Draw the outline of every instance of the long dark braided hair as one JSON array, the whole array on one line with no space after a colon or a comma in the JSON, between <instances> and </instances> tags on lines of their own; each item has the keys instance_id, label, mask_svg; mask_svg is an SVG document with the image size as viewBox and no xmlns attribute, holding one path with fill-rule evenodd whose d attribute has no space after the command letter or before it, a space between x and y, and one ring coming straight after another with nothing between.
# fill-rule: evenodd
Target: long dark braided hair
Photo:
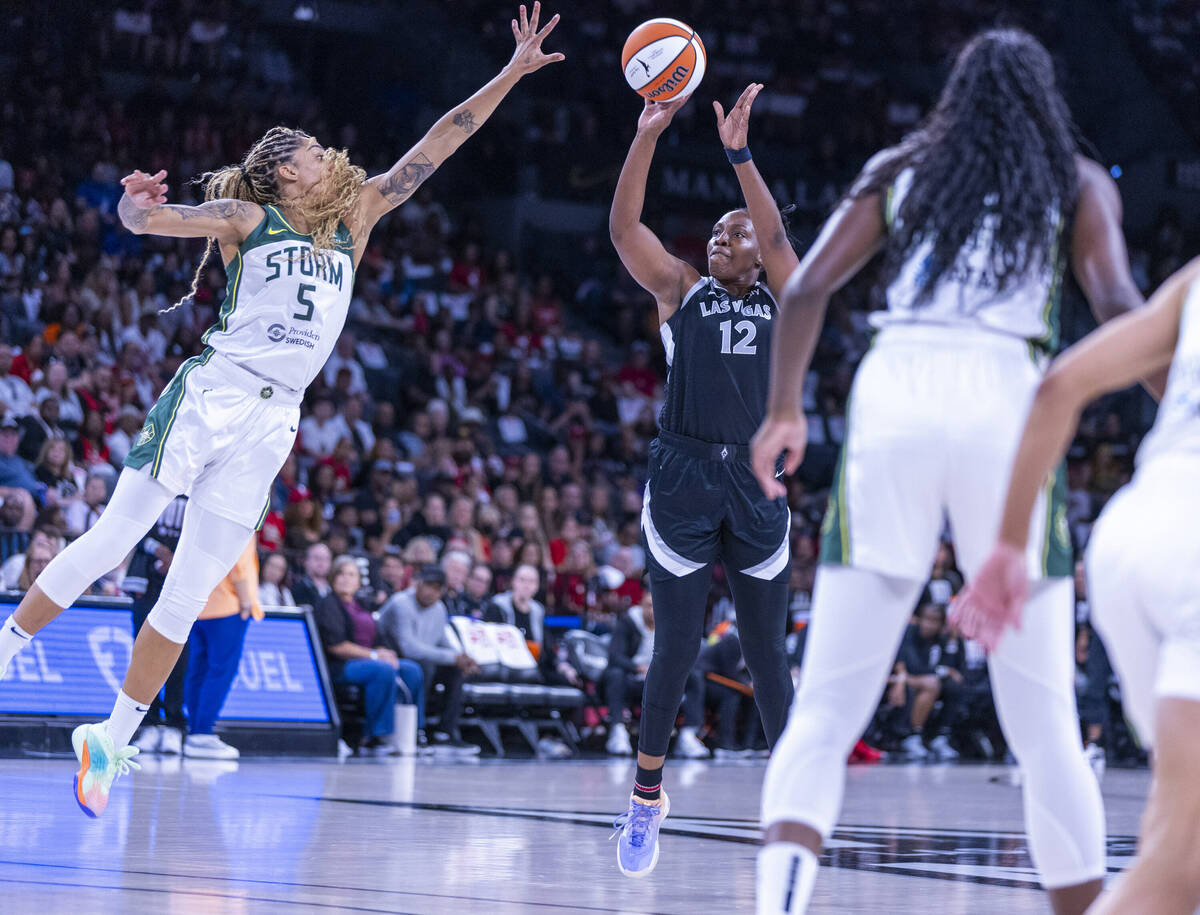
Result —
<instances>
[{"instance_id":1,"label":"long dark braided hair","mask_svg":"<svg viewBox=\"0 0 1200 915\"><path fill-rule=\"evenodd\" d=\"M1052 57L1035 38L1017 29L983 31L961 50L937 105L916 130L860 178L850 195L885 194L902 170L913 168L913 181L895 216L882 267L885 289L921 244L932 243L932 254L919 279L918 303L926 300L989 215L994 236L984 282L1000 291L1063 256L1057 243L1061 227L1070 225L1078 195L1077 154L1080 142L1067 105L1056 85Z\"/></svg>"}]
</instances>

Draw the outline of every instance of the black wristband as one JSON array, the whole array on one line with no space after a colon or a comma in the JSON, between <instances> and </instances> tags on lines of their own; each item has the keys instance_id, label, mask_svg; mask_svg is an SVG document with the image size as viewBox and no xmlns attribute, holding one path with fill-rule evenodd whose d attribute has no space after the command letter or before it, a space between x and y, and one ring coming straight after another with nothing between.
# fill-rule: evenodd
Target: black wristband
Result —
<instances>
[{"instance_id":1,"label":"black wristband","mask_svg":"<svg viewBox=\"0 0 1200 915\"><path fill-rule=\"evenodd\" d=\"M735 165L746 162L751 161L752 156L748 146L737 149L725 148L725 152L730 163Z\"/></svg>"}]
</instances>

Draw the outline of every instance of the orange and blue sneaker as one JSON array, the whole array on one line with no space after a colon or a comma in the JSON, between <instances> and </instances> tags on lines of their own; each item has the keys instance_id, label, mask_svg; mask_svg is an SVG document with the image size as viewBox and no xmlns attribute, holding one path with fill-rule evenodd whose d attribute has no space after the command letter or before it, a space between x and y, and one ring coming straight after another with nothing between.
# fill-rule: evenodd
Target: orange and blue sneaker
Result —
<instances>
[{"instance_id":1,"label":"orange and blue sneaker","mask_svg":"<svg viewBox=\"0 0 1200 915\"><path fill-rule=\"evenodd\" d=\"M140 769L140 765L131 759L140 752L137 747L127 746L117 751L104 722L80 725L72 733L72 744L81 767L74 777L74 796L81 810L90 817L97 818L106 807L112 782L120 775L128 774L131 769Z\"/></svg>"}]
</instances>

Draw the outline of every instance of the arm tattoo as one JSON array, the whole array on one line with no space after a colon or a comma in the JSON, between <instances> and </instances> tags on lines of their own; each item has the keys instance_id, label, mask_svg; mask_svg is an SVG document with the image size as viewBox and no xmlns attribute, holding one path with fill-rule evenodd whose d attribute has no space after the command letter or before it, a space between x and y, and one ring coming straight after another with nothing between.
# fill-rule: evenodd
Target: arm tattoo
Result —
<instances>
[{"instance_id":1,"label":"arm tattoo","mask_svg":"<svg viewBox=\"0 0 1200 915\"><path fill-rule=\"evenodd\" d=\"M122 195L118 205L118 215L122 223L130 230L136 232L146 228L151 210L141 209L126 195Z\"/></svg>"},{"instance_id":2,"label":"arm tattoo","mask_svg":"<svg viewBox=\"0 0 1200 915\"><path fill-rule=\"evenodd\" d=\"M210 201L195 207L172 205L165 205L161 208L175 213L183 220L210 217L226 219L244 216L249 210L250 204L243 201L230 199Z\"/></svg>"},{"instance_id":3,"label":"arm tattoo","mask_svg":"<svg viewBox=\"0 0 1200 915\"><path fill-rule=\"evenodd\" d=\"M417 153L394 174L386 178L378 186L378 190L393 207L398 206L408 199L423 181L436 170L436 165L423 153Z\"/></svg>"},{"instance_id":4,"label":"arm tattoo","mask_svg":"<svg viewBox=\"0 0 1200 915\"><path fill-rule=\"evenodd\" d=\"M453 123L464 130L464 132L468 134L472 133L476 126L473 113L469 110L465 109L453 115Z\"/></svg>"}]
</instances>

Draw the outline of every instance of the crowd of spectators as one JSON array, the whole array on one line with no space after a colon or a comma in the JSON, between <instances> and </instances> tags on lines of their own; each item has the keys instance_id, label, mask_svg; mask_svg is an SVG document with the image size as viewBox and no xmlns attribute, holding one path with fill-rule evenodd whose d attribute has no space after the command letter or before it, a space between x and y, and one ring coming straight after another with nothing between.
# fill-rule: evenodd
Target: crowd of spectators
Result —
<instances>
[{"instance_id":1,"label":"crowd of spectators","mask_svg":"<svg viewBox=\"0 0 1200 915\"><path fill-rule=\"evenodd\" d=\"M638 539L646 456L665 377L651 303L618 267L603 237L583 237L573 258L512 250L484 228L468 197L479 183L446 184L436 176L375 232L358 272L346 333L308 393L296 448L276 480L260 538L263 603L322 605L348 665L373 649L358 615L383 608L434 562L443 568L447 611L514 621L548 651L543 670L571 681L528 602L602 632L629 632L643 608L645 555ZM215 262L182 307L202 247L196 242L129 235L116 220L120 175L132 167L167 168L174 181L237 158L274 122L291 122L353 149L364 164L384 167L405 147L392 127L359 130L337 120L283 47L255 25L254 4L147 4L96 12L90 36L77 33L13 42L10 86L0 107L0 571L6 587L24 587L58 549L95 523L152 401L184 359L195 353L223 298L227 277ZM933 1L911 15L882 0L853 4L756 0L752 8L704 5L712 95L731 98L752 78L770 84L756 111L756 146L794 151L790 167L839 190L867 156L913 125L937 88L937 68L963 37L995 17L1001 3ZM568 102L556 85L531 80L525 105L503 106L485 132L512 137L539 167L542 195L606 203L637 108L612 76L612 48L652 10L641 0L575 3L555 39L585 73ZM793 521L792 611L802 621L812 587L818 535L854 368L869 342L866 314L874 303L869 273L836 298L805 388L810 455L790 487ZM1127 479L1148 414L1139 393L1111 397L1088 413L1069 459L1070 526L1080 547L1105 500ZM1181 264L1192 245L1177 214L1166 212L1151 237L1133 239L1134 278L1147 290ZM705 662L728 692L710 692L727 709L746 705L728 643ZM669 142L679 147L715 143L704 105L682 112ZM1060 29L1051 4L1004 4L1010 15L1051 42ZM704 225L677 223L672 249L699 262ZM513 155L481 141L482 172L509 182ZM329 570L335 557L354 557L359 580L353 594L339 593ZM500 6L485 0L454 0L460 21L491 22ZM832 198L818 193L800 214L799 234L810 233ZM715 626L728 614L729 596L718 569L709 603ZM418 660L445 685L453 663L431 655ZM725 732L720 743L753 748L761 735ZM94 585L102 593L122 593L122 569ZM615 679L598 689L624 701L634 688ZM174 182L173 199L194 200L195 189ZM1077 310L1068 337L1087 329ZM483 39L502 38L488 23Z\"/></svg>"}]
</instances>

